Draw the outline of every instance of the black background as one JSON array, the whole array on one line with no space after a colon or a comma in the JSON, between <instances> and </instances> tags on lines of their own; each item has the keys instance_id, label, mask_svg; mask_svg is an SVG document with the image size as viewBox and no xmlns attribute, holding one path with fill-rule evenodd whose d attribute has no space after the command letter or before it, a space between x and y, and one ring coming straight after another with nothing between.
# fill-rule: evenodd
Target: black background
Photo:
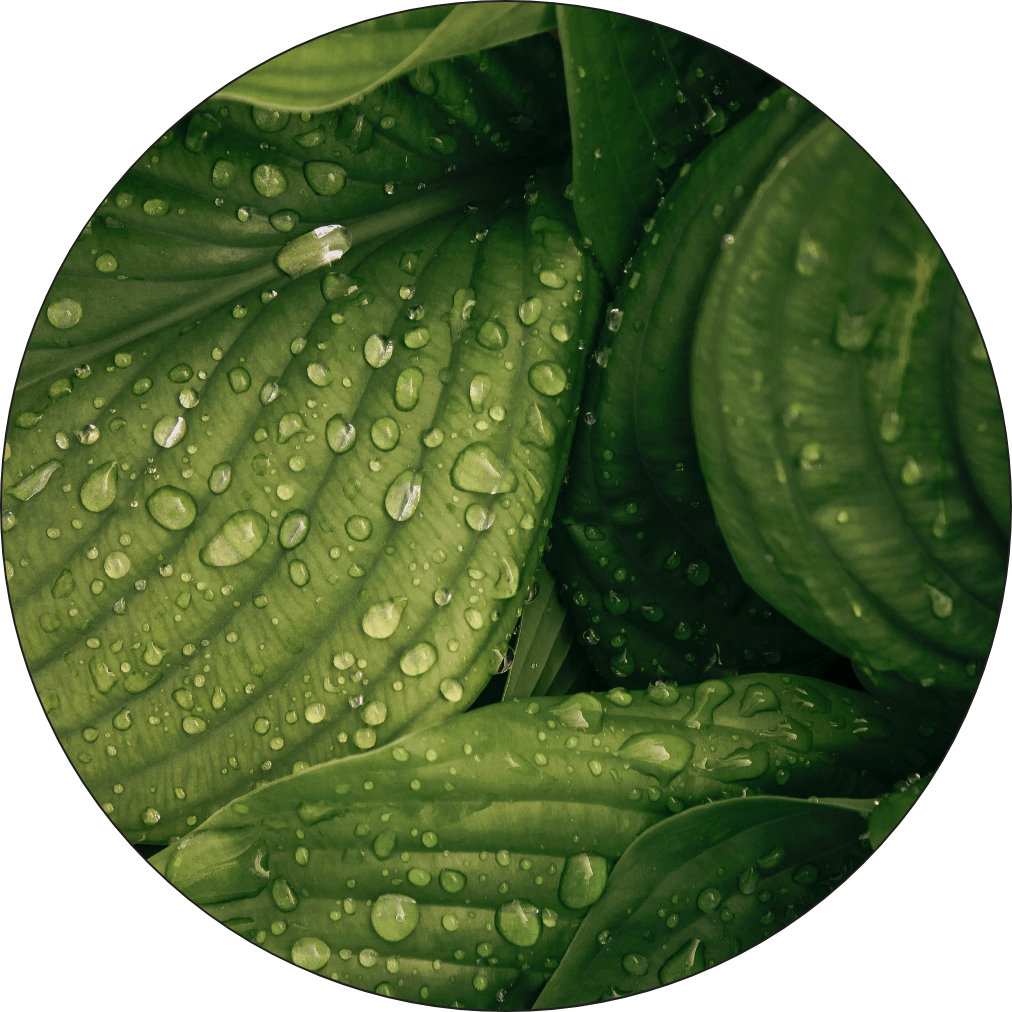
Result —
<instances>
[{"instance_id":1,"label":"black background","mask_svg":"<svg viewBox=\"0 0 1012 1012\"><path fill-rule=\"evenodd\" d=\"M100 21L36 6L22 9L5 28L7 65L1 133L6 137L3 232L11 261L4 270L3 319L9 352L0 390L8 394L31 326L65 253L112 183L182 114L252 66L347 22L319 19L318 5L212 7L102 8ZM49 999L113 996L132 1005L208 1004L221 998L234 1006L276 998L391 1004L344 988L267 954L218 925L176 894L108 822L63 755L25 672L11 625L0 630L7 663L3 779L6 901L11 982L22 976ZM999 329L996 304L1008 302L1008 282L997 279L998 266L1008 267L1006 89L998 86L997 28L981 24L972 7L960 7L970 20L946 22L919 17L893 23L843 6L693 7L671 8L672 26L729 50L795 89L838 122L893 177L919 211L948 257L973 308L1001 378L1007 319ZM1000 705L1001 633L982 688L932 786L894 836L833 896L795 926L707 974L680 983L661 1000L806 1006L841 1003L853 1008L924 999L940 1004L951 988L969 998L994 973L1002 937L989 926L990 911L1004 906L1008 862L998 829L1006 755L991 755L987 713ZM380 16L392 8L354 4L356 15ZM642 5L624 5L622 13L648 12Z\"/></svg>"}]
</instances>

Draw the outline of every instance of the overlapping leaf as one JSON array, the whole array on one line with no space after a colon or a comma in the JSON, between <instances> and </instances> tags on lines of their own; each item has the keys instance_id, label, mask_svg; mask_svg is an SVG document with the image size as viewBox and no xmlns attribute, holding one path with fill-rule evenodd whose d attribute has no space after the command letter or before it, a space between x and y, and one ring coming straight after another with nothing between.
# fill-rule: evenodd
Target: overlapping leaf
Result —
<instances>
[{"instance_id":1,"label":"overlapping leaf","mask_svg":"<svg viewBox=\"0 0 1012 1012\"><path fill-rule=\"evenodd\" d=\"M718 527L697 456L690 412L689 370L697 310L723 239L784 145L819 118L807 104L783 88L740 123L723 133L672 188L653 218L602 329L592 379L584 399L586 413L574 447L570 475L560 506L549 563L562 579L566 599L586 647L602 675L613 683L638 684L657 676L698 677L700 672L766 668L821 672L834 656L774 610L742 580Z\"/></svg>"},{"instance_id":2,"label":"overlapping leaf","mask_svg":"<svg viewBox=\"0 0 1012 1012\"><path fill-rule=\"evenodd\" d=\"M618 286L622 264L632 256L644 223L681 170L719 133L749 111L777 85L764 73L725 51L659 25L620 14L584 7L557 5L559 33L563 48L573 141L573 188L575 213L583 234L592 240L594 252L610 284Z\"/></svg>"},{"instance_id":3,"label":"overlapping leaf","mask_svg":"<svg viewBox=\"0 0 1012 1012\"><path fill-rule=\"evenodd\" d=\"M322 112L345 105L396 78L428 63L463 56L482 62L490 58L480 51L549 31L555 24L555 5L540 3L490 2L424 7L367 21L329 33L277 56L235 80L220 92L223 97L256 105L298 111Z\"/></svg>"},{"instance_id":4,"label":"overlapping leaf","mask_svg":"<svg viewBox=\"0 0 1012 1012\"><path fill-rule=\"evenodd\" d=\"M868 823L858 812L805 801L767 798L728 800L678 815L652 827L636 839L613 869L605 894L581 924L561 964L535 1004L538 1009L563 1008L640 993L684 979L720 963L759 943L808 911L862 863L869 849L860 842Z\"/></svg>"},{"instance_id":5,"label":"overlapping leaf","mask_svg":"<svg viewBox=\"0 0 1012 1012\"><path fill-rule=\"evenodd\" d=\"M462 1000L473 1008L525 1007L557 964L582 916L601 895L612 865L647 827L686 807L717 813L725 807L704 802L756 793L875 796L890 782L946 747L944 728L925 738L913 720L869 698L809 679L760 674L684 687L656 686L648 693L623 691L497 704L457 716L375 750L308 769L238 799L152 860L173 884L226 924L283 958L348 984L407 999L445 1005ZM620 859L602 902L650 877L634 846L630 859ZM741 865L718 862L733 876L767 850L752 840ZM676 837L695 848L695 833Z\"/></svg>"}]
</instances>

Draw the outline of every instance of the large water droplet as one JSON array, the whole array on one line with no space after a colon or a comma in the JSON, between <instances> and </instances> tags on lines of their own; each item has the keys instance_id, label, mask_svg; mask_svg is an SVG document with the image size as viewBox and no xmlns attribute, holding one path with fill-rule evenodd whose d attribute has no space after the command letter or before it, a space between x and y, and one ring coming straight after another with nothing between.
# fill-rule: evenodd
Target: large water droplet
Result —
<instances>
[{"instance_id":1,"label":"large water droplet","mask_svg":"<svg viewBox=\"0 0 1012 1012\"><path fill-rule=\"evenodd\" d=\"M546 360L533 364L528 373L528 379L531 387L537 392L547 396L556 396L564 391L567 383L566 372L562 365Z\"/></svg>"},{"instance_id":2,"label":"large water droplet","mask_svg":"<svg viewBox=\"0 0 1012 1012\"><path fill-rule=\"evenodd\" d=\"M515 473L506 466L505 462L486 442L475 442L466 447L458 456L451 470L451 480L456 487L463 491L491 494L511 492L517 489L517 478Z\"/></svg>"},{"instance_id":3,"label":"large water droplet","mask_svg":"<svg viewBox=\"0 0 1012 1012\"><path fill-rule=\"evenodd\" d=\"M658 979L663 986L684 979L705 969L705 951L702 941L694 938L687 943L665 962L658 972Z\"/></svg>"},{"instance_id":4,"label":"large water droplet","mask_svg":"<svg viewBox=\"0 0 1012 1012\"><path fill-rule=\"evenodd\" d=\"M563 905L571 909L583 909L596 902L604 890L607 879L607 863L604 857L594 854L582 853L567 857L561 878L559 889L559 898Z\"/></svg>"},{"instance_id":5,"label":"large water droplet","mask_svg":"<svg viewBox=\"0 0 1012 1012\"><path fill-rule=\"evenodd\" d=\"M316 971L322 969L327 963L331 956L331 950L325 941L315 937L308 936L299 939L293 946L291 952L291 961L296 965L307 970Z\"/></svg>"},{"instance_id":6,"label":"large water droplet","mask_svg":"<svg viewBox=\"0 0 1012 1012\"><path fill-rule=\"evenodd\" d=\"M504 904L496 911L494 920L496 929L505 940L521 948L530 948L536 944L542 934L542 924L539 910L529 900L515 899L509 903Z\"/></svg>"},{"instance_id":7,"label":"large water droplet","mask_svg":"<svg viewBox=\"0 0 1012 1012\"><path fill-rule=\"evenodd\" d=\"M475 413L481 413L484 409L484 405L488 395L492 388L492 378L486 373L480 372L475 374L472 378L469 389L469 395L472 411Z\"/></svg>"},{"instance_id":8,"label":"large water droplet","mask_svg":"<svg viewBox=\"0 0 1012 1012\"><path fill-rule=\"evenodd\" d=\"M424 373L416 367L409 367L401 372L396 381L394 397L395 405L400 411L409 411L415 408L419 400L421 390L424 380Z\"/></svg>"},{"instance_id":9,"label":"large water droplet","mask_svg":"<svg viewBox=\"0 0 1012 1012\"><path fill-rule=\"evenodd\" d=\"M57 470L62 468L61 461L51 459L36 469L15 486L7 490L9 494L23 502L27 501L45 489L51 477Z\"/></svg>"},{"instance_id":10,"label":"large water droplet","mask_svg":"<svg viewBox=\"0 0 1012 1012\"><path fill-rule=\"evenodd\" d=\"M107 556L103 564L103 569L106 575L111 579L120 579L126 576L129 572L131 568L131 562L129 558L125 553L118 551L114 551Z\"/></svg>"},{"instance_id":11,"label":"large water droplet","mask_svg":"<svg viewBox=\"0 0 1012 1012\"><path fill-rule=\"evenodd\" d=\"M187 429L186 420L180 416L164 416L156 422L152 431L153 440L159 445L165 448L170 448L178 444L185 436Z\"/></svg>"},{"instance_id":12,"label":"large water droplet","mask_svg":"<svg viewBox=\"0 0 1012 1012\"><path fill-rule=\"evenodd\" d=\"M166 485L155 490L148 498L145 505L152 519L166 530L178 531L189 527L197 517L197 508L193 497L186 491L175 487Z\"/></svg>"},{"instance_id":13,"label":"large water droplet","mask_svg":"<svg viewBox=\"0 0 1012 1012\"><path fill-rule=\"evenodd\" d=\"M409 936L419 924L419 910L417 902L411 897L395 894L384 894L377 898L370 911L370 917L373 928L380 937L389 942L398 942Z\"/></svg>"},{"instance_id":14,"label":"large water droplet","mask_svg":"<svg viewBox=\"0 0 1012 1012\"><path fill-rule=\"evenodd\" d=\"M693 743L678 735L667 732L645 732L631 735L616 753L618 758L633 769L648 776L652 776L662 781L667 781L675 776L685 767L692 757L694 749Z\"/></svg>"},{"instance_id":15,"label":"large water droplet","mask_svg":"<svg viewBox=\"0 0 1012 1012\"><path fill-rule=\"evenodd\" d=\"M80 490L80 500L85 509L94 513L100 512L112 505L116 497L117 465L116 461L109 461L94 471L85 481Z\"/></svg>"},{"instance_id":16,"label":"large water droplet","mask_svg":"<svg viewBox=\"0 0 1012 1012\"><path fill-rule=\"evenodd\" d=\"M488 350L499 351L506 347L509 337L507 328L498 321L490 319L485 321L479 329L476 337L477 343Z\"/></svg>"},{"instance_id":17,"label":"large water droplet","mask_svg":"<svg viewBox=\"0 0 1012 1012\"><path fill-rule=\"evenodd\" d=\"M232 468L230 462L222 462L215 465L214 466L208 479L208 486L210 491L215 494L222 494L227 490L230 484L232 476Z\"/></svg>"},{"instance_id":18,"label":"large water droplet","mask_svg":"<svg viewBox=\"0 0 1012 1012\"><path fill-rule=\"evenodd\" d=\"M385 497L384 503L387 514L396 521L406 521L414 514L420 501L422 477L422 472L408 469L396 477L389 487Z\"/></svg>"},{"instance_id":19,"label":"large water droplet","mask_svg":"<svg viewBox=\"0 0 1012 1012\"><path fill-rule=\"evenodd\" d=\"M599 699L595 696L588 693L579 693L567 699L557 707L552 709L552 713L565 727L576 730L585 730L593 734L600 733L603 723L603 708Z\"/></svg>"},{"instance_id":20,"label":"large water droplet","mask_svg":"<svg viewBox=\"0 0 1012 1012\"><path fill-rule=\"evenodd\" d=\"M280 166L269 164L262 164L255 167L252 174L252 181L255 189L264 197L271 198L279 196L287 189L288 183L284 173Z\"/></svg>"},{"instance_id":21,"label":"large water droplet","mask_svg":"<svg viewBox=\"0 0 1012 1012\"><path fill-rule=\"evenodd\" d=\"M385 451L393 450L398 444L400 437L400 428L396 420L390 417L381 417L374 422L370 433L373 444L379 449Z\"/></svg>"},{"instance_id":22,"label":"large water droplet","mask_svg":"<svg viewBox=\"0 0 1012 1012\"><path fill-rule=\"evenodd\" d=\"M477 503L472 503L465 509L465 521L472 530L483 532L491 528L495 519L495 513L493 507Z\"/></svg>"},{"instance_id":23,"label":"large water droplet","mask_svg":"<svg viewBox=\"0 0 1012 1012\"><path fill-rule=\"evenodd\" d=\"M284 518L279 528L278 537L280 546L287 550L291 550L302 544L308 535L311 524L310 516L302 510L296 510L288 513Z\"/></svg>"},{"instance_id":24,"label":"large water droplet","mask_svg":"<svg viewBox=\"0 0 1012 1012\"><path fill-rule=\"evenodd\" d=\"M326 436L328 444L335 453L344 453L351 449L354 445L357 433L355 427L350 421L346 421L341 414L336 414L328 420L326 427Z\"/></svg>"},{"instance_id":25,"label":"large water droplet","mask_svg":"<svg viewBox=\"0 0 1012 1012\"><path fill-rule=\"evenodd\" d=\"M421 642L405 652L400 659L399 665L402 672L406 675L414 677L424 674L434 666L438 658L437 650L431 643Z\"/></svg>"},{"instance_id":26,"label":"large water droplet","mask_svg":"<svg viewBox=\"0 0 1012 1012\"><path fill-rule=\"evenodd\" d=\"M247 560L261 548L267 537L269 530L267 520L256 511L238 511L227 519L219 532L199 554L201 562L211 567L225 567L235 565Z\"/></svg>"},{"instance_id":27,"label":"large water droplet","mask_svg":"<svg viewBox=\"0 0 1012 1012\"><path fill-rule=\"evenodd\" d=\"M393 342L385 335L374 333L367 338L364 346L363 353L366 361L372 368L377 369L381 368L389 362L393 352Z\"/></svg>"},{"instance_id":28,"label":"large water droplet","mask_svg":"<svg viewBox=\"0 0 1012 1012\"><path fill-rule=\"evenodd\" d=\"M445 868L440 871L439 878L439 884L444 891L452 894L457 893L464 889L467 883L467 879L464 873L453 869Z\"/></svg>"},{"instance_id":29,"label":"large water droplet","mask_svg":"<svg viewBox=\"0 0 1012 1012\"><path fill-rule=\"evenodd\" d=\"M68 329L78 324L83 315L82 307L78 302L70 298L64 298L51 303L47 308L47 318L52 325L59 329Z\"/></svg>"},{"instance_id":30,"label":"large water droplet","mask_svg":"<svg viewBox=\"0 0 1012 1012\"><path fill-rule=\"evenodd\" d=\"M543 306L541 299L535 296L526 299L520 303L518 310L518 315L522 323L527 326L530 326L537 322L541 315Z\"/></svg>"},{"instance_id":31,"label":"large water droplet","mask_svg":"<svg viewBox=\"0 0 1012 1012\"><path fill-rule=\"evenodd\" d=\"M368 609L362 620L362 628L366 635L374 639L386 639L393 635L398 626L407 601L407 597L399 597L390 599L373 605Z\"/></svg>"},{"instance_id":32,"label":"large water droplet","mask_svg":"<svg viewBox=\"0 0 1012 1012\"><path fill-rule=\"evenodd\" d=\"M308 183L316 193L322 196L331 196L339 192L344 187L347 173L343 167L335 163L324 161L310 161L305 164L305 175ZM332 228L341 226L329 226Z\"/></svg>"}]
</instances>

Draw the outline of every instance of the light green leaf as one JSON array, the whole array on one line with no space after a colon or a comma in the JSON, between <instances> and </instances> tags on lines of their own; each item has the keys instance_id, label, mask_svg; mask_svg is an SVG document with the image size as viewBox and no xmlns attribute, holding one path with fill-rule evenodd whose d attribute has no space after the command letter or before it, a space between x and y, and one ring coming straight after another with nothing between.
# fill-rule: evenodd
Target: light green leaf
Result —
<instances>
[{"instance_id":1,"label":"light green leaf","mask_svg":"<svg viewBox=\"0 0 1012 1012\"><path fill-rule=\"evenodd\" d=\"M302 765L365 749L469 706L495 669L539 561L574 425L586 350L600 303L599 277L580 247L557 173L537 173L523 193L529 162L509 155L554 152L544 137L564 138L550 117L516 127L503 112L539 78L445 63L429 65L437 85L430 95L399 78L374 94L366 107L315 115L266 114L241 103L216 101L197 110L144 155L110 194L73 248L40 315L18 384L3 483L9 588L23 651L65 747L90 790L131 840L157 843L187 830L237 794ZM516 420L534 411L550 421L556 440L528 452ZM517 307L533 297L542 301L542 326L565 328L566 342L525 330ZM474 97L471 126L447 111L461 93ZM542 393L531 372L563 378L563 389Z\"/></svg>"},{"instance_id":2,"label":"light green leaf","mask_svg":"<svg viewBox=\"0 0 1012 1012\"><path fill-rule=\"evenodd\" d=\"M488 2L428 7L383 17L329 33L270 60L232 82L219 93L224 97L276 109L319 112L339 107L393 79L426 64L478 52L547 31L555 26L555 11L552 3Z\"/></svg>"}]
</instances>

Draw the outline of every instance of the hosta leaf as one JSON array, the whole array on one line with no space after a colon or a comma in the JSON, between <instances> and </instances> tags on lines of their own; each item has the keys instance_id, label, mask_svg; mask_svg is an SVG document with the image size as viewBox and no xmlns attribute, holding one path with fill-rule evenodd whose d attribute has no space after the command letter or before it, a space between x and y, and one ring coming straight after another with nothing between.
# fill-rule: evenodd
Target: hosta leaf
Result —
<instances>
[{"instance_id":1,"label":"hosta leaf","mask_svg":"<svg viewBox=\"0 0 1012 1012\"><path fill-rule=\"evenodd\" d=\"M548 76L560 77L558 53L533 41L521 43L513 66L490 60L482 65L443 62L431 65L426 80L399 78L354 107L321 115L269 111L230 101L208 101L165 134L126 174L91 220L63 266L33 332L18 386L42 376L53 376L66 363L46 349L97 343L103 352L164 325L189 321L255 287L285 276L272 260L284 244L323 225L343 224L360 254L364 244L491 193L503 196L524 170L509 171L517 158L550 159L564 144L564 97ZM518 124L510 121L518 110L526 115Z\"/></svg>"},{"instance_id":2,"label":"hosta leaf","mask_svg":"<svg viewBox=\"0 0 1012 1012\"><path fill-rule=\"evenodd\" d=\"M459 999L463 984L472 1008L517 1007L530 1000L562 954L581 917L600 895L611 866L640 833L675 810L741 795L755 791L793 795L876 794L911 762L903 756L916 738L944 750L944 733L921 739L904 718L867 697L810 679L750 676L686 687L656 687L650 694L625 690L495 704L458 716L367 753L336 760L276 781L228 805L151 861L171 882L223 922L272 952L308 969L365 989L444 1006Z\"/></svg>"},{"instance_id":3,"label":"hosta leaf","mask_svg":"<svg viewBox=\"0 0 1012 1012\"><path fill-rule=\"evenodd\" d=\"M906 782L898 785L898 789L884 797L876 800L876 807L870 812L868 828L870 845L876 850L889 836L911 809L930 780L930 776L923 778L916 776L908 778Z\"/></svg>"},{"instance_id":4,"label":"hosta leaf","mask_svg":"<svg viewBox=\"0 0 1012 1012\"><path fill-rule=\"evenodd\" d=\"M472 59L477 52L548 31L556 25L553 4L493 2L434 6L388 15L332 32L283 53L236 79L219 93L226 98L277 109L320 112L343 106L393 79L432 62L465 56Z\"/></svg>"},{"instance_id":5,"label":"hosta leaf","mask_svg":"<svg viewBox=\"0 0 1012 1012\"><path fill-rule=\"evenodd\" d=\"M774 934L820 901L863 862L868 849L860 839L868 824L860 813L800 800L765 798L728 800L683 813L659 823L638 837L613 869L605 893L584 920L559 967L533 1007L560 1008L626 996L676 982L722 962Z\"/></svg>"},{"instance_id":6,"label":"hosta leaf","mask_svg":"<svg viewBox=\"0 0 1012 1012\"><path fill-rule=\"evenodd\" d=\"M584 644L603 677L615 684L641 684L666 673L678 679L758 667L819 673L835 656L772 609L742 579L718 528L698 460L690 414L689 368L697 311L725 235L785 144L819 118L811 106L782 88L739 123L722 133L671 188L639 246L628 275L605 318L584 403L586 412L576 440L548 561L561 578L566 600Z\"/></svg>"},{"instance_id":7,"label":"hosta leaf","mask_svg":"<svg viewBox=\"0 0 1012 1012\"><path fill-rule=\"evenodd\" d=\"M583 234L592 239L594 252L610 284L617 285L622 263L632 256L644 222L653 212L659 199L686 165L719 133L754 107L760 98L774 89L777 84L761 71L721 49L659 25L620 14L584 7L557 5L559 33L563 48L573 142L573 189L575 214Z\"/></svg>"},{"instance_id":8,"label":"hosta leaf","mask_svg":"<svg viewBox=\"0 0 1012 1012\"><path fill-rule=\"evenodd\" d=\"M954 343L984 351L954 275L920 217L879 167L835 125L825 120L794 142L770 170L717 257L699 312L692 361L692 419L703 470L717 519L742 575L763 597L807 631L872 672L870 681L884 685L892 672L916 686L972 694L993 638L1006 577L1008 545L969 478L965 442L983 438L996 469L1005 437L993 415L998 393L984 354L978 365L979 400L991 415L991 431L970 437L950 402L948 369Z\"/></svg>"},{"instance_id":9,"label":"hosta leaf","mask_svg":"<svg viewBox=\"0 0 1012 1012\"><path fill-rule=\"evenodd\" d=\"M525 195L515 188L523 169L502 147L537 146L534 128L485 139L483 124L501 90L524 79L499 75L483 93L492 102L469 127L443 109L486 72L442 64L429 67L441 84L428 96L401 79L372 94L363 109L317 116L270 116L236 103L204 106L151 150L113 191L70 254L35 328L15 399L4 471L4 550L12 602L25 656L59 734L87 785L130 839L154 842L180 834L256 782L383 741L470 705L495 670L539 560L568 448L583 374L584 310L596 320L600 282L574 241L571 211L553 174L536 177ZM554 440L529 446L518 422L532 412L548 420ZM517 308L535 299L541 326L525 327ZM304 134L315 130L323 140L307 150Z\"/></svg>"}]
</instances>

